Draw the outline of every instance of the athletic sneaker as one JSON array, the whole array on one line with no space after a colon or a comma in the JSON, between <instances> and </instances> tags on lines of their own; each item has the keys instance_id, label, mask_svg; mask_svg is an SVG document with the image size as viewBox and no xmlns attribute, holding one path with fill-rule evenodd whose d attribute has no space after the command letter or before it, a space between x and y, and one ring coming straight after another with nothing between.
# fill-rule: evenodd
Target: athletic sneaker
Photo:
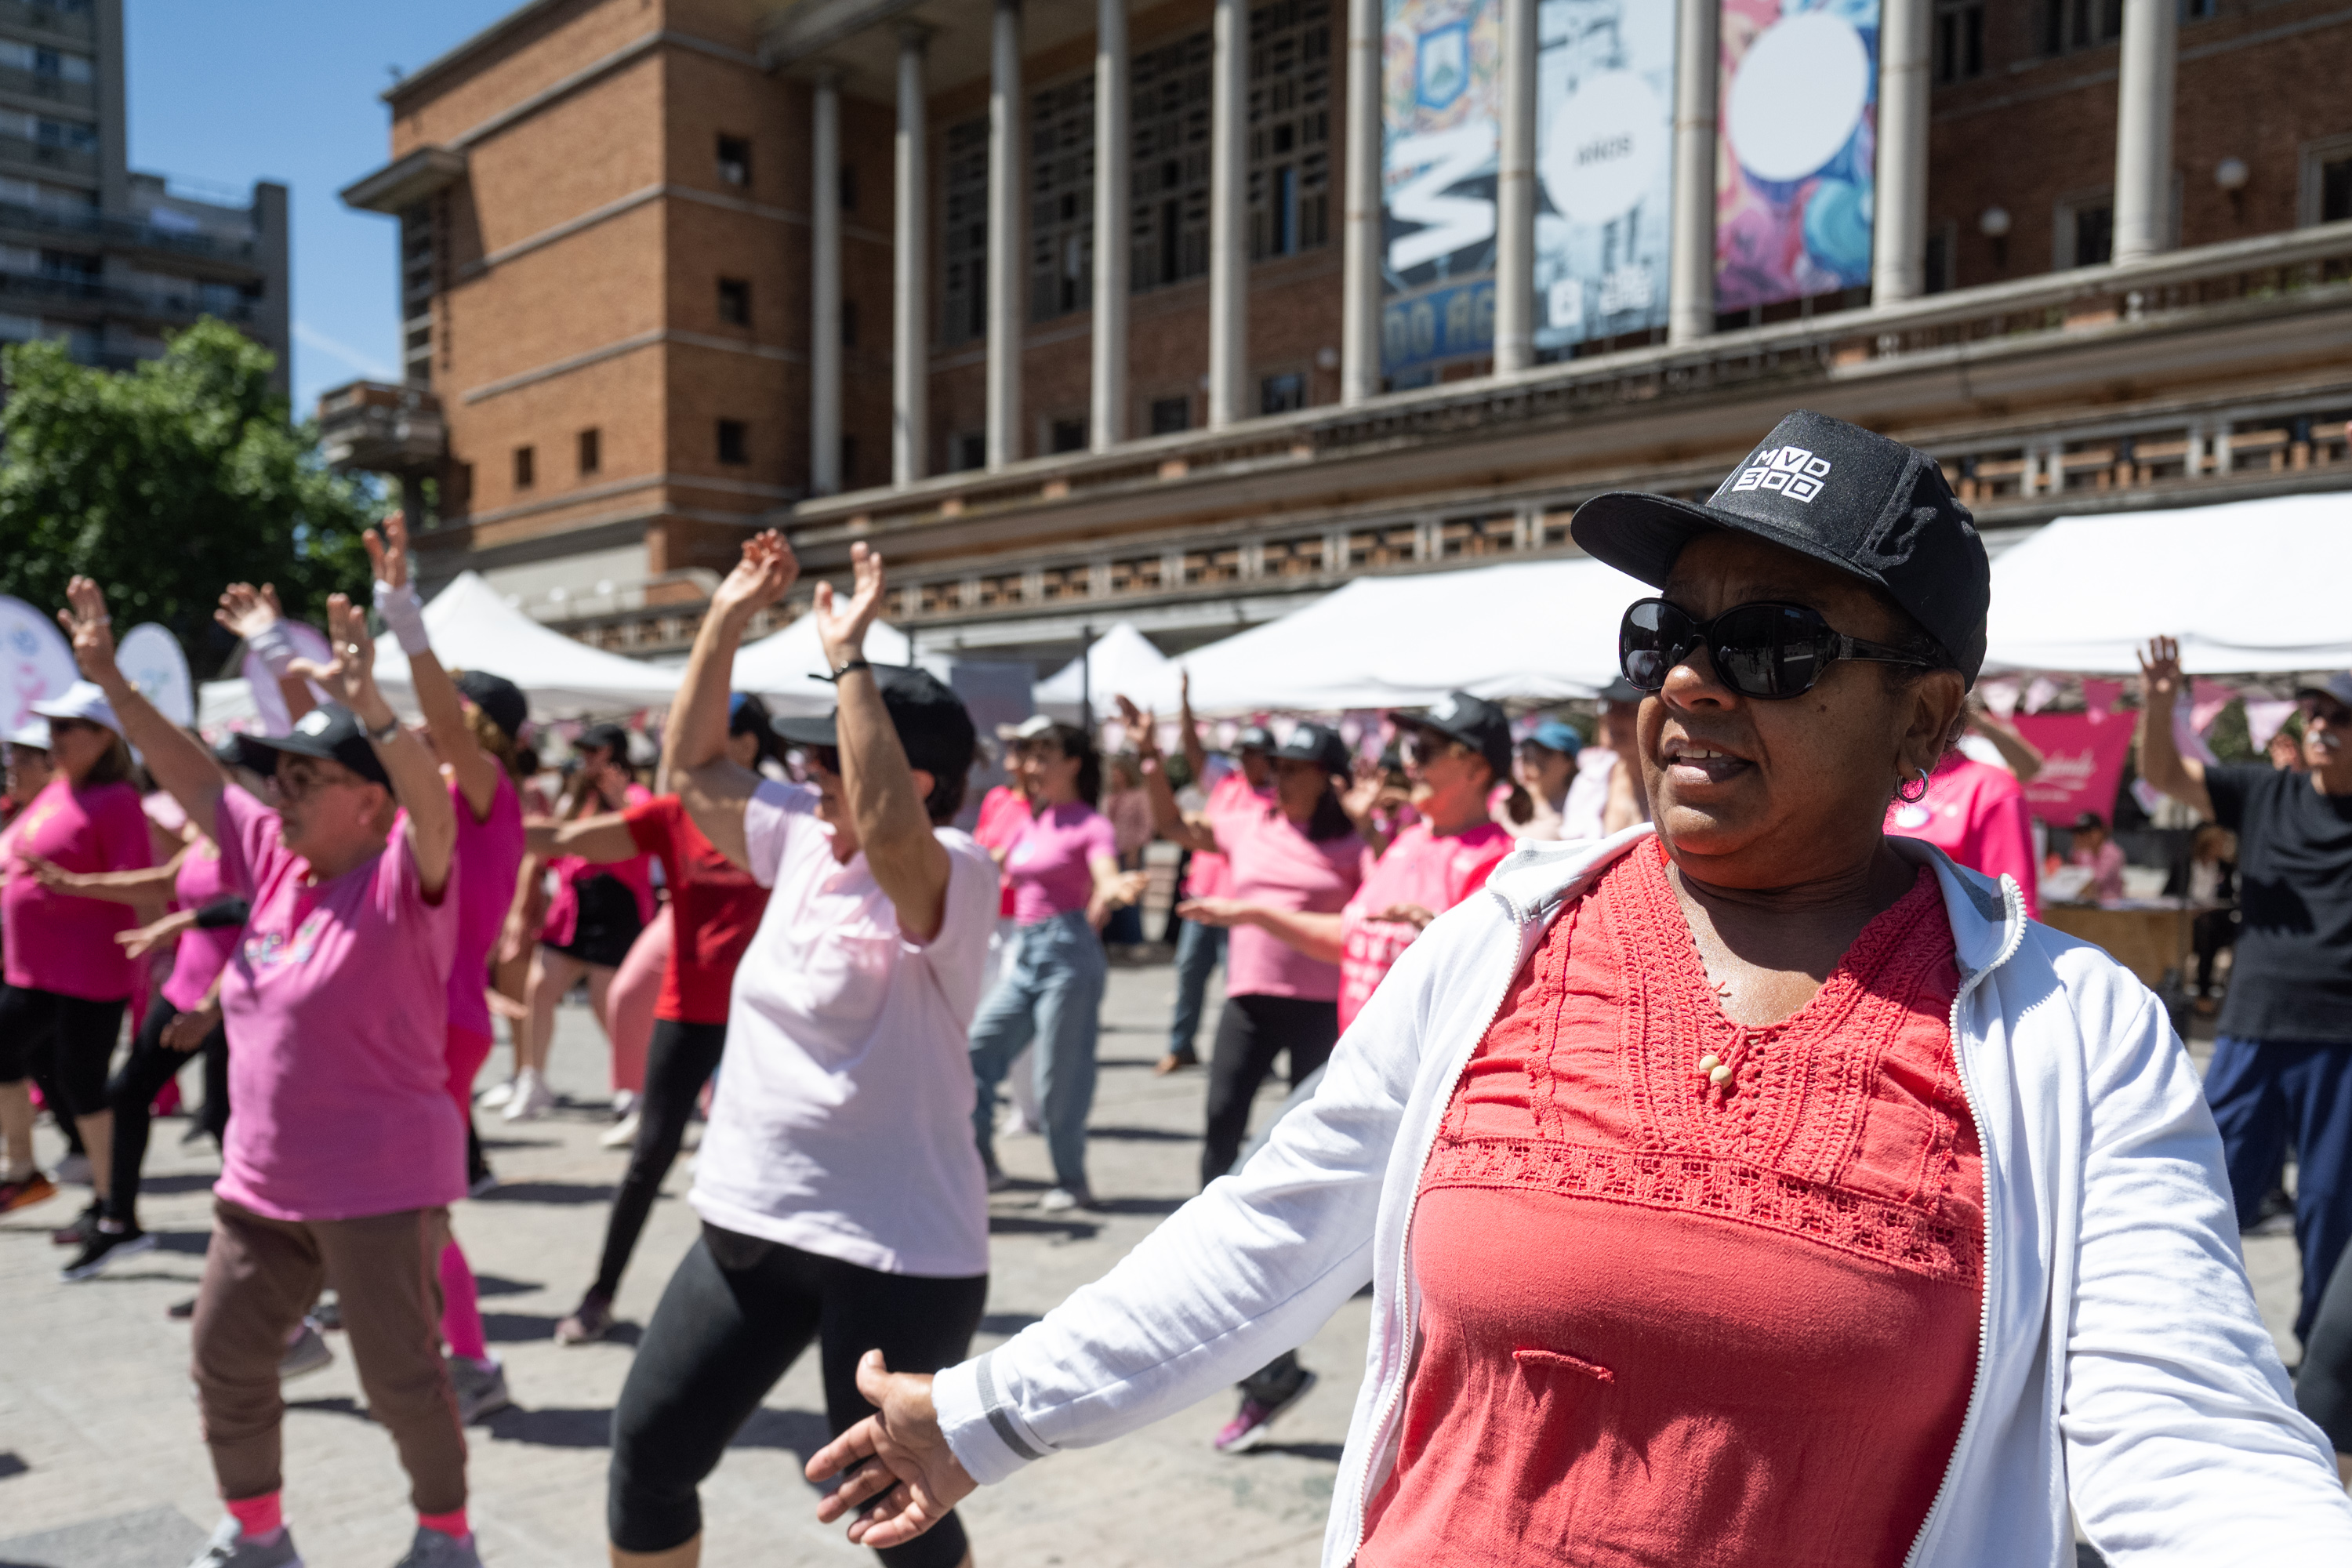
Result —
<instances>
[{"instance_id":1,"label":"athletic sneaker","mask_svg":"<svg viewBox=\"0 0 2352 1568\"><path fill-rule=\"evenodd\" d=\"M614 1323L610 1300L593 1289L583 1297L572 1314L561 1321L554 1331L554 1337L559 1344L575 1345L598 1342L608 1336Z\"/></svg>"},{"instance_id":2,"label":"athletic sneaker","mask_svg":"<svg viewBox=\"0 0 2352 1568\"><path fill-rule=\"evenodd\" d=\"M325 1368L333 1362L334 1357L315 1322L307 1317L282 1354L278 1371L281 1382Z\"/></svg>"},{"instance_id":3,"label":"athletic sneaker","mask_svg":"<svg viewBox=\"0 0 2352 1568\"><path fill-rule=\"evenodd\" d=\"M100 1226L73 1261L60 1270L60 1279L68 1282L85 1280L95 1277L111 1261L153 1249L156 1245L156 1237L135 1226L117 1231L110 1231Z\"/></svg>"},{"instance_id":4,"label":"athletic sneaker","mask_svg":"<svg viewBox=\"0 0 2352 1568\"><path fill-rule=\"evenodd\" d=\"M1257 1446L1273 1422L1294 1406L1314 1388L1318 1381L1318 1373L1298 1367L1298 1378L1287 1392L1271 1401L1245 1395L1235 1416L1218 1433L1213 1444L1220 1452L1244 1452Z\"/></svg>"},{"instance_id":5,"label":"athletic sneaker","mask_svg":"<svg viewBox=\"0 0 2352 1568\"><path fill-rule=\"evenodd\" d=\"M96 1235L102 1214L102 1205L94 1200L68 1225L51 1231L52 1245L79 1247L85 1245Z\"/></svg>"},{"instance_id":6,"label":"athletic sneaker","mask_svg":"<svg viewBox=\"0 0 2352 1568\"><path fill-rule=\"evenodd\" d=\"M1065 1213L1074 1210L1092 1207L1094 1202L1090 1190L1083 1187L1076 1189L1056 1186L1050 1189L1039 1199L1037 1206L1040 1212L1049 1214Z\"/></svg>"},{"instance_id":7,"label":"athletic sneaker","mask_svg":"<svg viewBox=\"0 0 2352 1568\"><path fill-rule=\"evenodd\" d=\"M486 1089L477 1097L476 1103L481 1108L487 1110L497 1110L508 1104L511 1099L515 1089L515 1080L509 1079Z\"/></svg>"},{"instance_id":8,"label":"athletic sneaker","mask_svg":"<svg viewBox=\"0 0 2352 1568\"><path fill-rule=\"evenodd\" d=\"M625 1119L638 1108L639 1098L635 1091L624 1088L614 1090L610 1113L615 1121Z\"/></svg>"},{"instance_id":9,"label":"athletic sneaker","mask_svg":"<svg viewBox=\"0 0 2352 1568\"><path fill-rule=\"evenodd\" d=\"M410 1549L394 1568L483 1568L471 1532L462 1541L441 1531L419 1525Z\"/></svg>"},{"instance_id":10,"label":"athletic sneaker","mask_svg":"<svg viewBox=\"0 0 2352 1568\"><path fill-rule=\"evenodd\" d=\"M453 1355L446 1358L462 1426L469 1426L512 1405L501 1363L493 1357L486 1368L462 1357Z\"/></svg>"},{"instance_id":11,"label":"athletic sneaker","mask_svg":"<svg viewBox=\"0 0 2352 1568\"><path fill-rule=\"evenodd\" d=\"M36 1205L57 1195L57 1184L47 1175L37 1170L23 1178L0 1183L0 1214Z\"/></svg>"},{"instance_id":12,"label":"athletic sneaker","mask_svg":"<svg viewBox=\"0 0 2352 1568\"><path fill-rule=\"evenodd\" d=\"M280 1526L274 1541L264 1546L244 1541L242 1525L233 1516L221 1521L203 1552L190 1563L189 1568L301 1568L302 1561L292 1542L289 1529Z\"/></svg>"},{"instance_id":13,"label":"athletic sneaker","mask_svg":"<svg viewBox=\"0 0 2352 1568\"><path fill-rule=\"evenodd\" d=\"M525 1068L517 1077L511 1095L504 1104L503 1118L509 1122L538 1120L555 1105L555 1098L535 1069Z\"/></svg>"},{"instance_id":14,"label":"athletic sneaker","mask_svg":"<svg viewBox=\"0 0 2352 1568\"><path fill-rule=\"evenodd\" d=\"M600 1145L609 1151L633 1148L641 1122L641 1116L632 1110L600 1137Z\"/></svg>"}]
</instances>

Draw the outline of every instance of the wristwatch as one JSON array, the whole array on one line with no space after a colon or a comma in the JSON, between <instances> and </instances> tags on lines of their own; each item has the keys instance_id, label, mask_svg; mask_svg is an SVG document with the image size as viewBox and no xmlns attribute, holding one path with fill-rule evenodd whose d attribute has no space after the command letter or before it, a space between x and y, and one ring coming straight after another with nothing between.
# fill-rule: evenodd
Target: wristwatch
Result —
<instances>
[{"instance_id":1,"label":"wristwatch","mask_svg":"<svg viewBox=\"0 0 2352 1568\"><path fill-rule=\"evenodd\" d=\"M849 674L861 669L871 670L872 667L867 659L861 656L848 660L834 671L831 679L836 683Z\"/></svg>"},{"instance_id":2,"label":"wristwatch","mask_svg":"<svg viewBox=\"0 0 2352 1568\"><path fill-rule=\"evenodd\" d=\"M396 712L382 730L368 729L366 732L371 742L379 746L388 746L397 738L401 731L401 723Z\"/></svg>"}]
</instances>

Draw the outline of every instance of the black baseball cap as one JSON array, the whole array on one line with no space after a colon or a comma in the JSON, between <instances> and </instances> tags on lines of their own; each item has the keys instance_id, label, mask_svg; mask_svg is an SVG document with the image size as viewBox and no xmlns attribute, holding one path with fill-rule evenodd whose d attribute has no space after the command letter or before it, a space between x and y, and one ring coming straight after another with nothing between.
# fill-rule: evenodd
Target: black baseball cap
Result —
<instances>
[{"instance_id":1,"label":"black baseball cap","mask_svg":"<svg viewBox=\"0 0 2352 1568\"><path fill-rule=\"evenodd\" d=\"M619 724L610 721L601 721L585 727L572 743L575 752L590 749L604 749L612 752L615 760L625 764L629 758L629 738L627 731Z\"/></svg>"},{"instance_id":2,"label":"black baseball cap","mask_svg":"<svg viewBox=\"0 0 2352 1568\"><path fill-rule=\"evenodd\" d=\"M520 688L505 678L485 671L469 669L459 672L454 679L458 691L484 712L511 742L519 740L529 713L528 700Z\"/></svg>"},{"instance_id":3,"label":"black baseball cap","mask_svg":"<svg viewBox=\"0 0 2352 1568\"><path fill-rule=\"evenodd\" d=\"M1302 722L1294 727L1287 740L1269 750L1274 759L1307 762L1319 764L1328 773L1345 774L1349 772L1350 754L1348 746L1338 733L1326 726L1310 722Z\"/></svg>"},{"instance_id":4,"label":"black baseball cap","mask_svg":"<svg viewBox=\"0 0 2352 1568\"><path fill-rule=\"evenodd\" d=\"M919 667L872 664L878 690L911 767L932 773L936 779L962 778L971 766L977 752L977 731L964 704L947 685ZM822 716L778 717L772 723L776 734L796 745L837 747L837 707L835 713Z\"/></svg>"},{"instance_id":5,"label":"black baseball cap","mask_svg":"<svg viewBox=\"0 0 2352 1568\"><path fill-rule=\"evenodd\" d=\"M1253 723L1243 727L1238 732L1234 744L1235 753L1255 751L1271 753L1276 747L1270 731L1261 724Z\"/></svg>"},{"instance_id":6,"label":"black baseball cap","mask_svg":"<svg viewBox=\"0 0 2352 1568\"><path fill-rule=\"evenodd\" d=\"M1423 714L1399 716L1398 723L1423 729L1466 745L1486 759L1497 781L1509 779L1513 748L1508 717L1500 706L1456 689Z\"/></svg>"},{"instance_id":7,"label":"black baseball cap","mask_svg":"<svg viewBox=\"0 0 2352 1568\"><path fill-rule=\"evenodd\" d=\"M289 733L280 736L244 735L245 744L268 752L288 753L336 762L364 779L391 789L391 781L356 715L341 705L331 703L316 706L297 721Z\"/></svg>"},{"instance_id":8,"label":"black baseball cap","mask_svg":"<svg viewBox=\"0 0 2352 1568\"><path fill-rule=\"evenodd\" d=\"M1820 560L1881 589L1940 643L1972 686L1984 658L1990 593L1989 560L1969 511L1955 499L1932 456L1859 426L1817 413L1800 411L1787 415L1703 504L1645 492L1612 492L1594 497L1574 511L1570 536L1585 552L1654 586L1663 587L1682 548L1701 533L1718 529L1745 532Z\"/></svg>"}]
</instances>

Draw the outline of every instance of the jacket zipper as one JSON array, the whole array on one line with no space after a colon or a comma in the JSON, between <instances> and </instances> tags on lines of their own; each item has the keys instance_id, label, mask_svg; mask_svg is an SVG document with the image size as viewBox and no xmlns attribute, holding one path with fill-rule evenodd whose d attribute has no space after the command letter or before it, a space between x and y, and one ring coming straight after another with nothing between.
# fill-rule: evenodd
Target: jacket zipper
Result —
<instances>
[{"instance_id":1,"label":"jacket zipper","mask_svg":"<svg viewBox=\"0 0 2352 1568\"><path fill-rule=\"evenodd\" d=\"M1937 1492L1904 1561L1904 1568L1916 1568L1926 1540L1946 1504L1960 1454L1971 1436L1988 1376L1990 1323L1997 1256L1993 1244L1994 1205L1992 1161L1981 1160L1984 1275L1979 1307L1979 1334L1975 1374L1963 1420ZM1990 963L1969 978L1956 994L1948 1022L1954 1048L1956 1072L1966 1104L1979 1129L1980 1150L1986 1142L1960 1033L1960 1009L1978 985L2011 956L2023 939L2022 901L2007 877L2002 879L2009 929L2002 949Z\"/></svg>"},{"instance_id":2,"label":"jacket zipper","mask_svg":"<svg viewBox=\"0 0 2352 1568\"><path fill-rule=\"evenodd\" d=\"M1412 1192L1409 1194L1402 1226L1397 1276L1397 1310L1402 1327L1399 1352L1405 1359L1369 1434L1360 1469L1353 1480L1349 1505L1354 1516L1354 1538L1348 1555L1350 1563L1360 1552L1365 1535L1370 1471L1379 1452L1385 1447L1386 1432L1409 1384L1410 1349L1412 1334L1409 1269L1411 1227L1417 1209L1419 1181L1443 1125L1446 1110L1479 1040L1489 1032L1510 992L1511 983L1527 958L1527 933L1532 916L1523 915L1503 893L1489 888L1517 924L1515 957L1472 1044L1450 1079L1415 1162Z\"/></svg>"}]
</instances>

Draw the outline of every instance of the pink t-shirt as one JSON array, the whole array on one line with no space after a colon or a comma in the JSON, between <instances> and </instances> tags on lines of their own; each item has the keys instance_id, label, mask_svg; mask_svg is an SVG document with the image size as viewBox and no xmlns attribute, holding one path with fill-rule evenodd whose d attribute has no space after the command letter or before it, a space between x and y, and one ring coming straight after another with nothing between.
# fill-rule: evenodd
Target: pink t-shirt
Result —
<instances>
[{"instance_id":1,"label":"pink t-shirt","mask_svg":"<svg viewBox=\"0 0 2352 1568\"><path fill-rule=\"evenodd\" d=\"M1927 795L1919 803L1891 802L1885 823L1886 833L1923 839L1943 849L1956 863L1994 878L2008 875L2019 884L2029 917L2038 918L2038 888L2030 812L2021 784L2006 771L1954 753L1930 775Z\"/></svg>"},{"instance_id":2,"label":"pink t-shirt","mask_svg":"<svg viewBox=\"0 0 2352 1568\"><path fill-rule=\"evenodd\" d=\"M1515 844L1511 835L1494 821L1482 822L1459 835L1435 837L1424 819L1403 829L1375 862L1366 851L1367 868L1360 887L1342 912L1343 946L1339 1011L1339 1027L1346 1030L1398 957L1420 932L1409 922L1378 921L1378 914L1398 905L1415 905L1440 915L1480 888Z\"/></svg>"},{"instance_id":3,"label":"pink t-shirt","mask_svg":"<svg viewBox=\"0 0 2352 1568\"><path fill-rule=\"evenodd\" d=\"M520 804L510 780L501 767L488 817L478 822L455 778L448 783L457 825L453 858L465 871L457 880L457 925L447 990L447 1020L450 1026L483 1037L492 1033L487 994L488 960L512 904L519 870L525 855L525 834Z\"/></svg>"},{"instance_id":4,"label":"pink t-shirt","mask_svg":"<svg viewBox=\"0 0 2352 1568\"><path fill-rule=\"evenodd\" d=\"M1069 911L1085 910L1093 889L1090 861L1095 857L1116 858L1115 832L1109 819L1082 802L1071 802L1037 811L1013 837L1003 867L1013 890L1014 917L1021 925L1035 924Z\"/></svg>"},{"instance_id":5,"label":"pink t-shirt","mask_svg":"<svg viewBox=\"0 0 2352 1568\"><path fill-rule=\"evenodd\" d=\"M1008 847L1026 825L1030 816L1026 798L1020 791L1007 784L992 787L982 802L971 837L984 848L991 851ZM1010 876L1002 877L1000 918L1012 918L1015 911L1014 894Z\"/></svg>"},{"instance_id":6,"label":"pink t-shirt","mask_svg":"<svg viewBox=\"0 0 2352 1568\"><path fill-rule=\"evenodd\" d=\"M1365 846L1353 831L1322 842L1312 841L1276 806L1261 801L1248 791L1238 807L1212 816L1211 826L1232 867L1228 898L1297 912L1340 913L1361 883ZM1275 995L1334 1002L1339 994L1339 965L1310 958L1256 927L1237 925L1229 931L1226 994Z\"/></svg>"},{"instance_id":7,"label":"pink t-shirt","mask_svg":"<svg viewBox=\"0 0 2352 1568\"><path fill-rule=\"evenodd\" d=\"M1185 892L1191 898L1214 898L1230 896L1232 874L1229 856L1219 851L1193 851L1188 865ZM1235 810L1252 802L1269 805L1275 798L1271 785L1262 789L1252 788L1245 774L1236 769L1219 777L1207 793L1204 815L1213 822L1221 815Z\"/></svg>"},{"instance_id":8,"label":"pink t-shirt","mask_svg":"<svg viewBox=\"0 0 2352 1568\"><path fill-rule=\"evenodd\" d=\"M172 972L162 989L163 998L181 1012L190 1011L201 1004L242 938L241 927L222 927L188 929L178 938ZM245 888L229 884L223 875L221 858L209 843L198 842L182 860L174 880L174 902L183 910L195 911L222 896L245 893Z\"/></svg>"},{"instance_id":9,"label":"pink t-shirt","mask_svg":"<svg viewBox=\"0 0 2352 1568\"><path fill-rule=\"evenodd\" d=\"M297 1221L352 1218L447 1205L465 1195L465 1129L446 1087L447 977L456 938L464 868L455 863L438 902L426 902L405 833L395 834L379 857L335 879L310 888L308 862L283 847L278 816L233 787L222 793L215 823L224 875L254 889L252 915L223 980L222 1004L230 1050L231 1117L215 1194L268 1217Z\"/></svg>"},{"instance_id":10,"label":"pink t-shirt","mask_svg":"<svg viewBox=\"0 0 2352 1568\"><path fill-rule=\"evenodd\" d=\"M59 775L40 792L15 823L0 911L5 921L5 978L8 984L103 1002L127 997L133 988L134 965L113 937L141 923L131 905L50 891L34 879L24 857L37 856L72 872L102 872L145 868L154 864L147 820L138 791L128 783L111 783L76 791Z\"/></svg>"},{"instance_id":11,"label":"pink t-shirt","mask_svg":"<svg viewBox=\"0 0 2352 1568\"><path fill-rule=\"evenodd\" d=\"M556 875L557 888L549 904L540 940L560 948L572 944L577 933L578 884L599 875L610 875L630 890L638 909L640 924L651 922L656 903L651 882L651 858L643 854L618 862L594 863L577 856L559 856L549 858L547 868ZM641 806L655 798L649 788L634 783L625 787L623 809Z\"/></svg>"}]
</instances>

